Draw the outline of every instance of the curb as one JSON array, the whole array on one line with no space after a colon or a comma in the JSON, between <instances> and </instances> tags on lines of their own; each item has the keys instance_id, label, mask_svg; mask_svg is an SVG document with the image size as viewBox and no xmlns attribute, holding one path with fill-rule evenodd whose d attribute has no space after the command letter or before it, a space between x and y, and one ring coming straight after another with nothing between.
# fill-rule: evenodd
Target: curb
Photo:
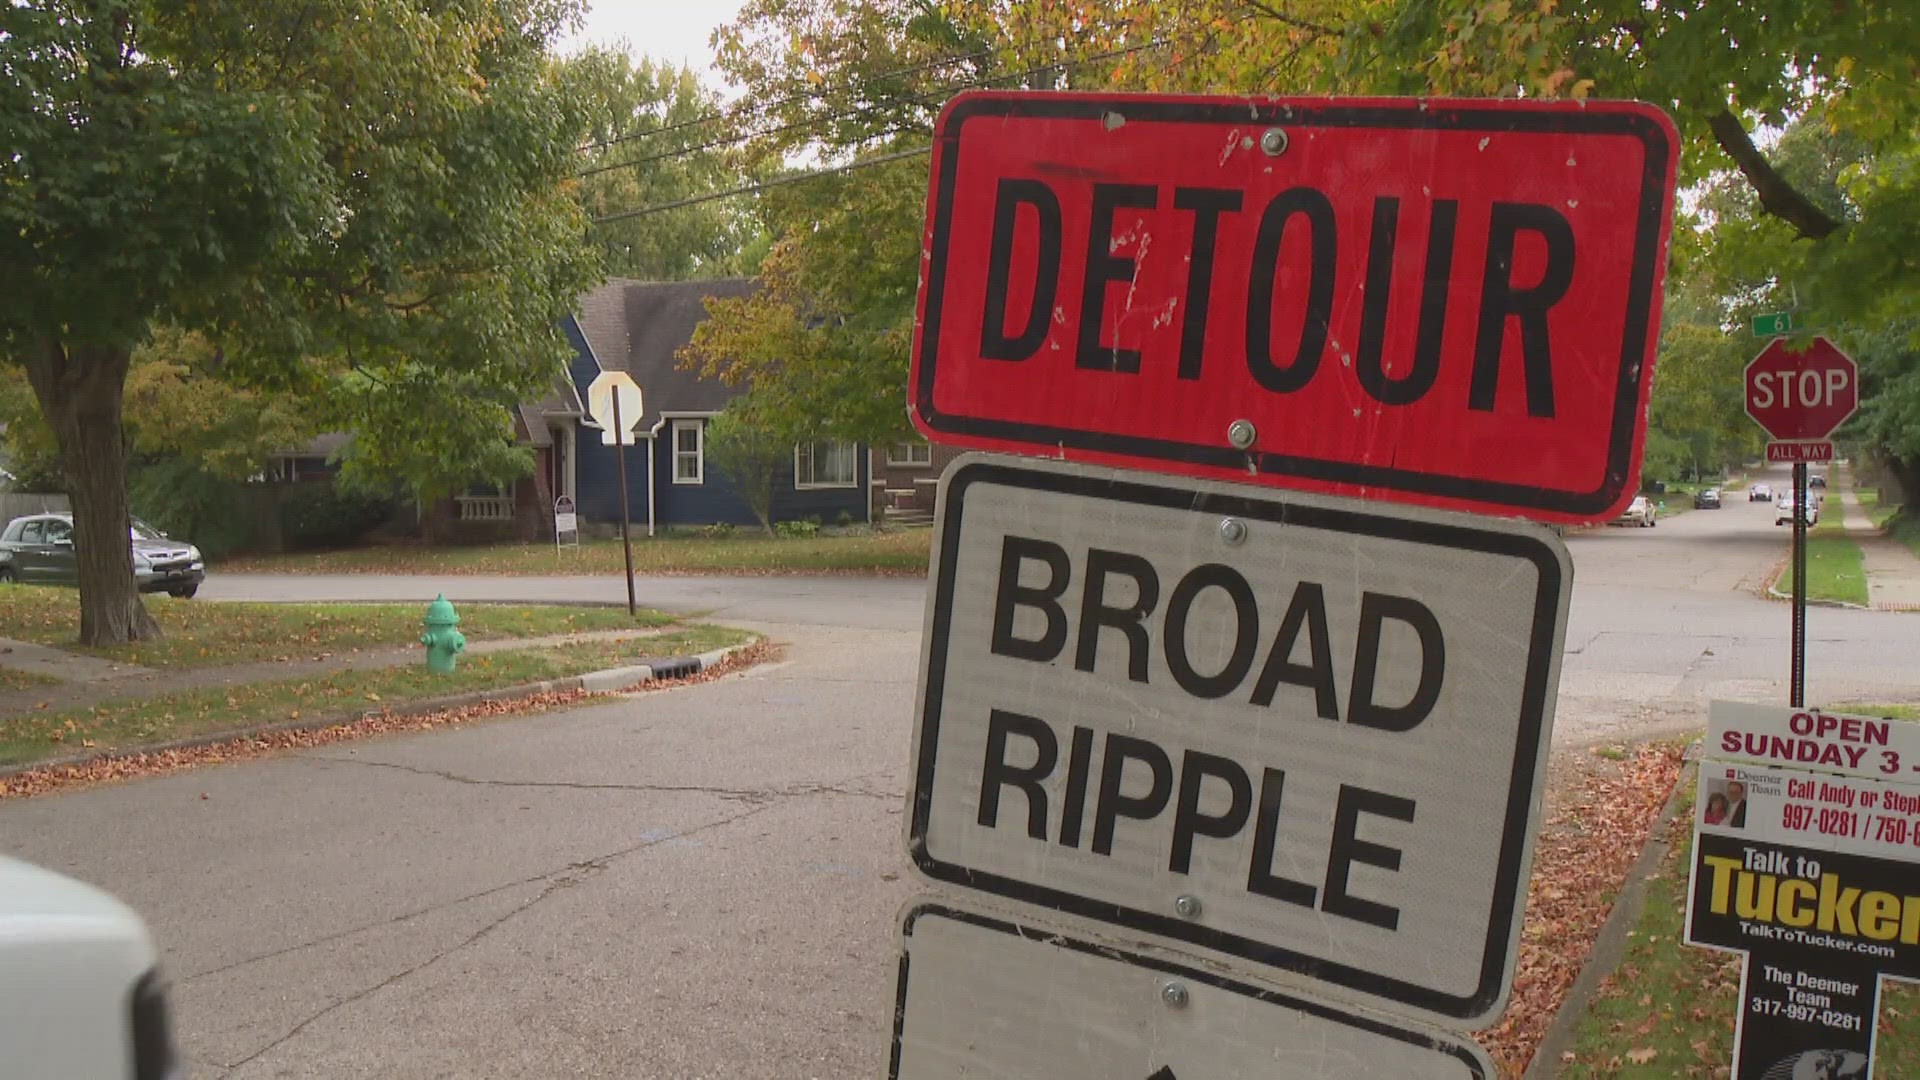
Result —
<instances>
[{"instance_id":1,"label":"curb","mask_svg":"<svg viewBox=\"0 0 1920 1080\"><path fill-rule=\"evenodd\" d=\"M1689 751L1663 809L1651 825L1648 836L1586 958L1523 1074L1526 1080L1559 1076L1562 1055L1573 1047L1576 1030L1586 1016L1604 978L1618 968L1625 955L1628 937L1644 909L1649 879L1669 853L1671 844L1666 840L1685 792L1691 791L1698 767L1696 755Z\"/></svg>"},{"instance_id":2,"label":"curb","mask_svg":"<svg viewBox=\"0 0 1920 1080\"><path fill-rule=\"evenodd\" d=\"M195 749L218 744L280 734L315 732L348 725L376 717L411 717L481 704L569 692L607 693L626 689L648 681L683 678L697 674L758 643L758 640L687 657L654 659L648 663L586 673L582 675L419 700L384 709L368 709L310 720L288 721L227 730L142 747L66 756L23 765L0 767L0 780L50 769L79 767L103 761Z\"/></svg>"},{"instance_id":3,"label":"curb","mask_svg":"<svg viewBox=\"0 0 1920 1080\"><path fill-rule=\"evenodd\" d=\"M1869 611L1878 610L1869 605L1861 605L1850 602L1809 598L1806 602L1810 607L1823 607L1848 610L1863 611ZM1766 596L1771 599L1791 602L1792 594L1781 592L1770 583L1766 588Z\"/></svg>"}]
</instances>

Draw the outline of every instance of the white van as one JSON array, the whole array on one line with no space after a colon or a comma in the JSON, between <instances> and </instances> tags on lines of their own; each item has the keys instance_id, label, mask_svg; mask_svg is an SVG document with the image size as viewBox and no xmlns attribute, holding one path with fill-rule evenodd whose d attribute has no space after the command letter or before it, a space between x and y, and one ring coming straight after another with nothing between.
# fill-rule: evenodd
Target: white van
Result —
<instances>
[{"instance_id":1,"label":"white van","mask_svg":"<svg viewBox=\"0 0 1920 1080\"><path fill-rule=\"evenodd\" d=\"M10 1080L177 1080L184 1076L175 1046L164 984L157 973L157 950L141 919L126 905L98 889L20 861L0 856L0 1071Z\"/></svg>"}]
</instances>

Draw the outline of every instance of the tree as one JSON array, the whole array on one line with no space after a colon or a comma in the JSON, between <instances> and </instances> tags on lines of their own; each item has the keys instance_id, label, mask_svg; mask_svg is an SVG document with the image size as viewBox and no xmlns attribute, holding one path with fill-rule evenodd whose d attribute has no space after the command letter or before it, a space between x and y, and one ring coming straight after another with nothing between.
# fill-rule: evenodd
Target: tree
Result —
<instances>
[{"instance_id":1,"label":"tree","mask_svg":"<svg viewBox=\"0 0 1920 1080\"><path fill-rule=\"evenodd\" d=\"M709 422L705 435L705 454L714 468L727 477L758 520L768 537L774 536L771 513L775 485L792 456L796 439L784 437L773 428L759 421L749 410L731 407Z\"/></svg>"},{"instance_id":2,"label":"tree","mask_svg":"<svg viewBox=\"0 0 1920 1080\"><path fill-rule=\"evenodd\" d=\"M721 100L687 67L676 68L617 49L592 47L570 57L560 65L560 77L588 115L586 148L579 160L581 201L590 217L597 218L645 206L659 205L740 185L745 178L726 124L710 122L725 115ZM718 199L640 218L608 222L592 232L611 273L650 280L678 280L738 272L758 226L739 204Z\"/></svg>"},{"instance_id":3,"label":"tree","mask_svg":"<svg viewBox=\"0 0 1920 1080\"><path fill-rule=\"evenodd\" d=\"M571 182L581 121L553 74L547 44L575 14L571 0L313 0L274 7L193 0L78 0L0 9L0 356L23 366L58 448L75 514L83 643L104 645L157 635L133 584L129 553L123 394L134 351L162 324L202 332L218 351L222 379L271 390L357 401L358 381L404 388L420 406L464 392L506 401L551 379L567 353L556 319L598 274ZM488 434L447 424L442 433L469 446Z\"/></svg>"},{"instance_id":4,"label":"tree","mask_svg":"<svg viewBox=\"0 0 1920 1080\"><path fill-rule=\"evenodd\" d=\"M1920 288L1920 265L1907 254L1920 246L1920 168L1913 141L1920 110L1920 9L1898 0L1732 0L1711 5L1599 0L1575 3L1496 0L1156 0L1124 5L1077 0L958 0L941 4L912 0L750 0L718 40L717 62L764 108L760 149L782 156L803 148L831 163L892 147L923 144L938 106L964 85L1225 93L1320 93L1640 98L1658 103L1675 116L1684 140L1683 185L1718 177L1740 188L1767 225L1803 241L1801 290L1817 280L1866 302L1911 310ZM693 360L752 385L752 393L805 401L808 363L779 358L809 339L823 350L840 312L893 312L893 289L918 273L920 219L870 213L871 229L853 238L780 213L780 200L767 198L762 206L780 239L767 265L768 299L716 306ZM1884 167L1856 178L1851 214L1839 215L1799 181L1792 161L1767 148L1767 132L1818 108L1875 152ZM904 400L907 348L895 342L888 360L861 365L878 399ZM852 214L872 191L850 177L819 180L813 194ZM879 351L897 323L868 319L860 343Z\"/></svg>"}]
</instances>

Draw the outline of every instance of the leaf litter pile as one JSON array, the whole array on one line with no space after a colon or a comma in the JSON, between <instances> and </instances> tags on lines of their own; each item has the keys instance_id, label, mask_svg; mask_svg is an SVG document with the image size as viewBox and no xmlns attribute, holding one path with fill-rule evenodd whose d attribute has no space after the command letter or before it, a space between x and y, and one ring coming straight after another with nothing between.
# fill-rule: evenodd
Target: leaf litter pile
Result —
<instances>
[{"instance_id":1,"label":"leaf litter pile","mask_svg":"<svg viewBox=\"0 0 1920 1080\"><path fill-rule=\"evenodd\" d=\"M107 755L85 761L30 770L0 777L0 799L36 796L74 787L170 774L201 766L233 762L292 750L380 736L454 726L499 717L538 714L613 695L573 690L517 696L422 713L386 711L349 721L310 728L293 728L240 735L199 746ZM629 691L652 692L711 682L772 659L778 654L778 645L762 640L738 649L710 668L682 678L655 680L635 685Z\"/></svg>"},{"instance_id":2,"label":"leaf litter pile","mask_svg":"<svg viewBox=\"0 0 1920 1080\"><path fill-rule=\"evenodd\" d=\"M1581 751L1556 764L1545 821L1536 844L1531 881L1512 996L1499 1024L1477 1036L1505 1075L1518 1076L1525 1069L1564 1000L1667 799L1681 770L1683 746L1656 742L1627 751Z\"/></svg>"}]
</instances>

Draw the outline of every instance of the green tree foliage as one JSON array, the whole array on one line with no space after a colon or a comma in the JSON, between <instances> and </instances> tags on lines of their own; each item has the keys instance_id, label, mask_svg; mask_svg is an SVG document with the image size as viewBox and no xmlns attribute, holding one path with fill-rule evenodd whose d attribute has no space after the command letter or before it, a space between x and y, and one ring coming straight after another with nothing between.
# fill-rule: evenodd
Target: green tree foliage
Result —
<instances>
[{"instance_id":1,"label":"green tree foliage","mask_svg":"<svg viewBox=\"0 0 1920 1080\"><path fill-rule=\"evenodd\" d=\"M640 207L664 204L736 186L744 182L740 152L727 143L729 127L709 121L724 112L722 101L687 68L676 68L642 57L635 60L625 50L594 47L567 58L559 69L568 93L585 109L588 121L585 150L579 158L580 198L589 216L596 218ZM611 274L650 280L677 280L740 273L759 226L740 202L717 200L597 227L593 234Z\"/></svg>"},{"instance_id":2,"label":"green tree foliage","mask_svg":"<svg viewBox=\"0 0 1920 1080\"><path fill-rule=\"evenodd\" d=\"M1920 6L1897 0L1741 0L1654 5L1632 0L1161 0L1116 5L1087 0L751 0L719 38L718 63L754 100L768 102L759 151L778 157L806 147L828 163L924 142L939 105L962 85L1266 94L1417 94L1643 99L1672 113L1684 139L1682 184L1720 187L1788 263L1799 286L1863 310L1912 311L1920 281L1920 151ZM822 363L841 364L849 379L875 379L872 401L903 401L911 311L893 301L897 286L918 276L920 218L881 201L864 214L869 227L851 238L831 227L833 210L857 214L889 168L816 182L804 197L761 200L778 242L768 260L766 296L716 306L689 360L733 377L790 415L832 415L810 388ZM1674 368L1655 391L1656 430L1674 462L1737 452L1750 441L1718 417L1736 344L1715 344L1742 310L1764 298L1750 291L1687 311L1666 337ZM1837 203L1805 179L1792 141L1770 142L1771 132L1814 112L1876 163L1841 172L1846 199ZM879 441L885 432L850 425L834 433ZM1706 257L1683 236L1680 255ZM901 179L900 203L911 203L910 181ZM1682 261L1675 284L1693 271Z\"/></svg>"},{"instance_id":3,"label":"green tree foliage","mask_svg":"<svg viewBox=\"0 0 1920 1080\"><path fill-rule=\"evenodd\" d=\"M761 422L750 412L731 408L709 422L705 435L705 452L708 463L728 479L759 521L764 532L770 537L774 535L771 513L775 485L792 459L796 440Z\"/></svg>"},{"instance_id":4,"label":"green tree foliage","mask_svg":"<svg viewBox=\"0 0 1920 1080\"><path fill-rule=\"evenodd\" d=\"M409 428L358 428L357 453L397 456L403 444L459 442L470 454L499 436L444 402L508 404L554 377L567 352L555 320L598 274L571 179L582 121L554 76L547 43L576 15L571 0L309 0L287 5L184 0L74 0L0 7L0 265L0 354L24 368L60 453L76 518L84 643L113 643L157 634L134 589L125 541L128 514L122 404L133 353L159 324L201 332L219 353L221 379L313 398L325 419L366 404L365 384L402 387L418 421Z\"/></svg>"}]
</instances>

